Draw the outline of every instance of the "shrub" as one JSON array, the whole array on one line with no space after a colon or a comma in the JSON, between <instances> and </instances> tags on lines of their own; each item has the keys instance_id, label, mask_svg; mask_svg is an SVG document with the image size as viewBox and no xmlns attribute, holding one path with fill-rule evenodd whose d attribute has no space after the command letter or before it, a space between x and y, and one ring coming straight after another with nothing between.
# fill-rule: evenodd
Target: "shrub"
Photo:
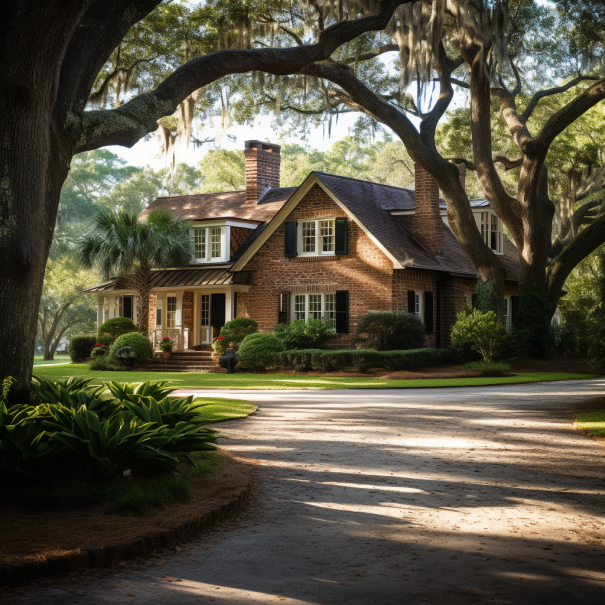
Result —
<instances>
[{"instance_id":1,"label":"shrub","mask_svg":"<svg viewBox=\"0 0 605 605\"><path fill-rule=\"evenodd\" d=\"M495 362L487 363L479 361L480 362L472 362L468 363L463 366L466 370L481 372L482 376L489 377L495 377L504 376L508 374L510 370L510 365L503 362Z\"/></svg>"},{"instance_id":2,"label":"shrub","mask_svg":"<svg viewBox=\"0 0 605 605\"><path fill-rule=\"evenodd\" d=\"M275 328L275 335L282 343L286 350L295 349L299 350L304 349L322 349L327 341L335 338L336 332L331 322L321 319L311 319L307 321L301 320L294 321L288 324L278 324Z\"/></svg>"},{"instance_id":3,"label":"shrub","mask_svg":"<svg viewBox=\"0 0 605 605\"><path fill-rule=\"evenodd\" d=\"M124 334L138 331L138 329L131 319L123 317L107 319L99 328L99 337L107 336L114 340L118 337Z\"/></svg>"},{"instance_id":4,"label":"shrub","mask_svg":"<svg viewBox=\"0 0 605 605\"><path fill-rule=\"evenodd\" d=\"M90 369L94 371L113 371L120 370L121 366L118 360L114 358L109 355L103 355L94 357L89 364Z\"/></svg>"},{"instance_id":5,"label":"shrub","mask_svg":"<svg viewBox=\"0 0 605 605\"><path fill-rule=\"evenodd\" d=\"M162 352L168 353L172 352L173 348L174 348L174 344L170 337L164 337L161 342L160 344L160 348Z\"/></svg>"},{"instance_id":6,"label":"shrub","mask_svg":"<svg viewBox=\"0 0 605 605\"><path fill-rule=\"evenodd\" d=\"M236 354L238 362L238 366L244 369L255 371L263 370L269 367L277 365L277 355L283 351L284 347L280 340L272 333L254 333L245 337L240 346Z\"/></svg>"},{"instance_id":7,"label":"shrub","mask_svg":"<svg viewBox=\"0 0 605 605\"><path fill-rule=\"evenodd\" d=\"M213 341L213 350L222 355L229 347L237 350L246 336L258 332L258 324L254 319L241 317L226 322L220 330L220 335Z\"/></svg>"},{"instance_id":8,"label":"shrub","mask_svg":"<svg viewBox=\"0 0 605 605\"><path fill-rule=\"evenodd\" d=\"M94 336L82 335L76 335L71 338L68 349L69 354L72 361L73 362L89 358L93 349L96 345L98 339Z\"/></svg>"},{"instance_id":9,"label":"shrub","mask_svg":"<svg viewBox=\"0 0 605 605\"><path fill-rule=\"evenodd\" d=\"M108 352L108 350L106 346L99 343L97 343L95 347L92 351L91 353L91 357L95 358L97 357L106 355Z\"/></svg>"},{"instance_id":10,"label":"shrub","mask_svg":"<svg viewBox=\"0 0 605 605\"><path fill-rule=\"evenodd\" d=\"M127 333L118 337L113 344L110 350L110 356L115 359L117 358L117 352L123 347L128 346L134 349L136 356L135 358L137 363L145 363L153 354L151 343L142 333L135 332L133 333Z\"/></svg>"},{"instance_id":11,"label":"shrub","mask_svg":"<svg viewBox=\"0 0 605 605\"><path fill-rule=\"evenodd\" d=\"M489 364L501 349L506 337L506 331L504 327L497 319L496 313L492 311L483 312L477 309L469 309L458 314L457 321L452 330L451 340L453 348L465 353L470 350L481 354L485 363Z\"/></svg>"},{"instance_id":12,"label":"shrub","mask_svg":"<svg viewBox=\"0 0 605 605\"><path fill-rule=\"evenodd\" d=\"M373 368L383 368L390 371L413 370L423 367L444 364L452 361L454 356L452 350L424 348L415 350L395 351L351 350L319 350L285 351L279 355L280 366L303 372L313 370L326 372L343 370L347 368L353 368L357 371L365 372Z\"/></svg>"},{"instance_id":13,"label":"shrub","mask_svg":"<svg viewBox=\"0 0 605 605\"><path fill-rule=\"evenodd\" d=\"M353 345L356 349L383 351L417 349L425 347L425 329L419 317L414 314L397 312L371 312L359 318L355 335L353 339Z\"/></svg>"}]
</instances>

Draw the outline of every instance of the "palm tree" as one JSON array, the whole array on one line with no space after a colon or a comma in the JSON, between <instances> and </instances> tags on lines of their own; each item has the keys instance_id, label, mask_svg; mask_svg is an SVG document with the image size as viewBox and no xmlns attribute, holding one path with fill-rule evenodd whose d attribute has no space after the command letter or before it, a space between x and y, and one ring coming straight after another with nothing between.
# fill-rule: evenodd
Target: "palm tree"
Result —
<instances>
[{"instance_id":1,"label":"palm tree","mask_svg":"<svg viewBox=\"0 0 605 605\"><path fill-rule=\"evenodd\" d=\"M95 217L93 233L83 240L79 247L78 253L81 264L86 268L97 265L106 280L113 274L124 278L128 287L136 291L139 301L137 308L137 321L140 331L146 334L148 330L149 300L152 278L152 268L188 267L192 258L193 248L188 224L177 221L168 210L152 210L145 221L139 221L136 213L102 211Z\"/></svg>"}]
</instances>

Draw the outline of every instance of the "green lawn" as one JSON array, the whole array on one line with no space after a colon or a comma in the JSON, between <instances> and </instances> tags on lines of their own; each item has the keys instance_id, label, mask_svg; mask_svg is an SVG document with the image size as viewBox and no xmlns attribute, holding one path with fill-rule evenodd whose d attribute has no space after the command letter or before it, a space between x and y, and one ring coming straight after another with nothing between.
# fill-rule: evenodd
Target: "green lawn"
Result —
<instances>
[{"instance_id":1,"label":"green lawn","mask_svg":"<svg viewBox=\"0 0 605 605\"><path fill-rule=\"evenodd\" d=\"M151 372L95 372L90 370L88 364L73 364L54 367L46 367L35 370L34 374L53 379L66 378L73 375L92 378L97 382L105 380L115 380L123 382L136 382L148 380L166 380L180 388L221 389L290 389L313 388L336 389L359 388L400 388L445 387L499 385L543 381L585 379L597 377L595 374L553 373L523 373L508 377L490 377L400 380L390 380L371 377L326 377L303 375L265 374L237 374L231 375L219 374Z\"/></svg>"},{"instance_id":2,"label":"green lawn","mask_svg":"<svg viewBox=\"0 0 605 605\"><path fill-rule=\"evenodd\" d=\"M590 434L601 438L605 438L605 410L600 410L596 411L582 412L576 417L576 422L579 428Z\"/></svg>"},{"instance_id":3,"label":"green lawn","mask_svg":"<svg viewBox=\"0 0 605 605\"><path fill-rule=\"evenodd\" d=\"M255 411L258 407L245 400L221 398L222 397L210 398L207 397L195 399L194 403L200 403L199 416L204 422L210 424L242 417L247 416Z\"/></svg>"},{"instance_id":4,"label":"green lawn","mask_svg":"<svg viewBox=\"0 0 605 605\"><path fill-rule=\"evenodd\" d=\"M50 361L43 361L43 355L34 355L34 366L42 364L53 364L70 362L70 356L66 354L64 355L55 355L54 360Z\"/></svg>"}]
</instances>

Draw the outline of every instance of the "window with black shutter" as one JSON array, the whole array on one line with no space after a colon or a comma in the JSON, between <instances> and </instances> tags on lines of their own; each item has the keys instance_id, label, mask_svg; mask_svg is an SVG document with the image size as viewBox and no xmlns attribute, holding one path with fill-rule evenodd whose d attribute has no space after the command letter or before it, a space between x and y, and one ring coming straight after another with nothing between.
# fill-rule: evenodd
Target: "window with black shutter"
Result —
<instances>
[{"instance_id":1,"label":"window with black shutter","mask_svg":"<svg viewBox=\"0 0 605 605\"><path fill-rule=\"evenodd\" d=\"M340 290L335 292L335 326L337 334L345 334L349 333L349 292L344 290Z\"/></svg>"},{"instance_id":2,"label":"window with black shutter","mask_svg":"<svg viewBox=\"0 0 605 605\"><path fill-rule=\"evenodd\" d=\"M335 218L335 255L348 255L348 241L347 218Z\"/></svg>"},{"instance_id":3,"label":"window with black shutter","mask_svg":"<svg viewBox=\"0 0 605 605\"><path fill-rule=\"evenodd\" d=\"M286 292L278 295L278 323L290 323L290 292Z\"/></svg>"},{"instance_id":4,"label":"window with black shutter","mask_svg":"<svg viewBox=\"0 0 605 605\"><path fill-rule=\"evenodd\" d=\"M295 221L284 221L284 256L290 258L297 257L297 244L296 240L297 228Z\"/></svg>"},{"instance_id":5,"label":"window with black shutter","mask_svg":"<svg viewBox=\"0 0 605 605\"><path fill-rule=\"evenodd\" d=\"M425 326L426 334L429 335L433 334L434 330L433 313L433 292L427 290L424 294L424 322Z\"/></svg>"},{"instance_id":6,"label":"window with black shutter","mask_svg":"<svg viewBox=\"0 0 605 605\"><path fill-rule=\"evenodd\" d=\"M412 290L408 290L408 308L407 312L413 314L415 313L415 296L416 292Z\"/></svg>"}]
</instances>

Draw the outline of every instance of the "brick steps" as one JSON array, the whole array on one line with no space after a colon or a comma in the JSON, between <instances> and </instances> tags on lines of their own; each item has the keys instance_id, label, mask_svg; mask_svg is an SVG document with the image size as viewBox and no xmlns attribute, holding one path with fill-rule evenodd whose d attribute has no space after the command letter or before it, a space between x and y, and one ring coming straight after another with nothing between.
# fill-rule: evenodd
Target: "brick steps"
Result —
<instances>
[{"instance_id":1,"label":"brick steps","mask_svg":"<svg viewBox=\"0 0 605 605\"><path fill-rule=\"evenodd\" d=\"M148 363L145 369L152 371L183 372L195 372L204 373L215 372L219 369L218 360L213 357L212 352L209 348L200 350L175 351L167 358L156 356Z\"/></svg>"}]
</instances>

